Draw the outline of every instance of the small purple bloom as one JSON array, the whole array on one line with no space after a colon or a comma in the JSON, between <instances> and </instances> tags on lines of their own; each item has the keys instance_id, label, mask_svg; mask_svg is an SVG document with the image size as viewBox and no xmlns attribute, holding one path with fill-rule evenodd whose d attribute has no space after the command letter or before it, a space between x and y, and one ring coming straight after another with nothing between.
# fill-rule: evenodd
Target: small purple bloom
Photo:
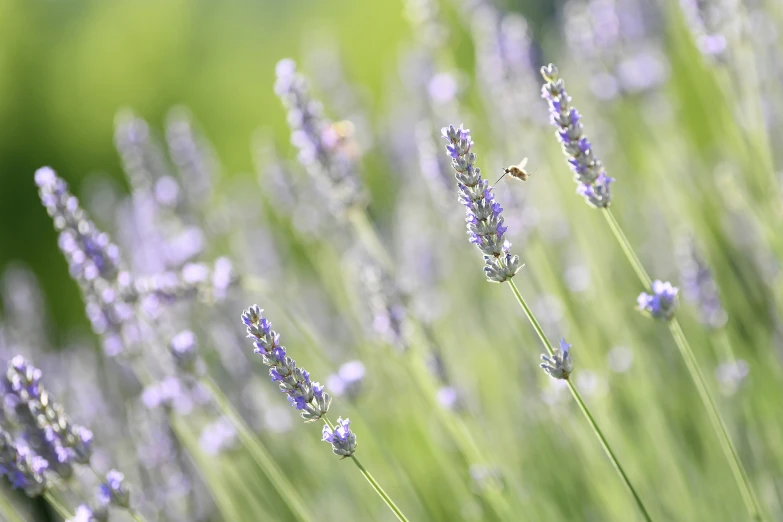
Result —
<instances>
[{"instance_id":1,"label":"small purple bloom","mask_svg":"<svg viewBox=\"0 0 783 522\"><path fill-rule=\"evenodd\" d=\"M331 444L335 454L345 457L351 456L355 452L356 446L356 436L350 431L350 419L346 419L338 418L336 427L333 429L326 425L322 428L322 440Z\"/></svg>"},{"instance_id":2,"label":"small purple bloom","mask_svg":"<svg viewBox=\"0 0 783 522\"><path fill-rule=\"evenodd\" d=\"M652 293L650 294L643 292L638 296L637 301L639 310L649 314L656 319L669 320L673 317L677 307L677 299L678 289L669 283L657 280L652 283Z\"/></svg>"}]
</instances>

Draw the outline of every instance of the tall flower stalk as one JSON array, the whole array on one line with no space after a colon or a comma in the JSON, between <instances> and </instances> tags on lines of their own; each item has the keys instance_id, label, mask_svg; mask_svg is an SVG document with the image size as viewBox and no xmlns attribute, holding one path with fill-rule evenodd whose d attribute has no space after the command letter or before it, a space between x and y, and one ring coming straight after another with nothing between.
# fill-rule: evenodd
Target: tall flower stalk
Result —
<instances>
[{"instance_id":1,"label":"tall flower stalk","mask_svg":"<svg viewBox=\"0 0 783 522\"><path fill-rule=\"evenodd\" d=\"M576 180L582 184L579 191L593 207L600 209L611 231L644 288L651 290L651 294L642 294L639 298L640 308L651 316L666 322L677 347L683 359L723 450L748 512L753 520L763 520L762 510L756 494L712 394L700 369L698 361L674 314L676 306L676 289L669 284L658 281L653 282L610 209L611 195L608 189L609 183L598 183L600 179L610 180L584 134L579 114L573 106L557 69L552 63L540 69L545 82L542 88L542 96L548 101L552 123L557 129L556 134L563 147L563 152L575 175Z\"/></svg>"},{"instance_id":2,"label":"tall flower stalk","mask_svg":"<svg viewBox=\"0 0 783 522\"><path fill-rule=\"evenodd\" d=\"M451 158L460 193L459 199L466 208L466 221L471 243L475 244L483 254L485 263L485 274L490 282L507 282L547 352L543 359L542 368L553 378L565 380L571 393L622 481L629 491L645 520L652 520L645 506L600 428L584 402L578 390L570 379L573 365L569 350L570 346L563 339L559 350L555 350L512 279L520 267L519 258L510 254L511 243L502 239L506 228L503 224L502 209L494 199L491 185L482 177L480 169L475 165L477 155L472 151L473 143L468 128L450 126L441 130L447 142L446 150Z\"/></svg>"},{"instance_id":3,"label":"tall flower stalk","mask_svg":"<svg viewBox=\"0 0 783 522\"><path fill-rule=\"evenodd\" d=\"M339 418L336 425L330 422L326 415L333 400L320 383L312 381L309 372L300 366L288 355L284 346L280 344L280 335L272 329L272 323L262 315L263 311L256 304L243 311L242 320L247 330L247 337L253 340L254 352L261 357L264 364L269 367L269 374L272 381L278 384L280 391L285 394L290 404L300 412L300 416L308 423L323 420L322 440L331 444L334 453L339 456L351 459L374 490L399 520L407 522L407 518L396 504L354 454L357 446L356 436L350 429L350 420Z\"/></svg>"},{"instance_id":4,"label":"tall flower stalk","mask_svg":"<svg viewBox=\"0 0 783 522\"><path fill-rule=\"evenodd\" d=\"M299 160L316 183L321 185L327 198L327 205L335 215L335 223L340 223L339 216L344 215L350 223L350 230L354 237L372 257L372 268L378 270L383 277L394 281L396 276L396 265L372 223L366 211L366 199L358 177L357 159L350 156L341 141L333 138L332 124L322 116L322 105L310 96L306 79L296 71L295 63L286 59L277 64L275 90L288 112L288 121L292 131L291 141L299 149ZM427 368L423 357L405 357L405 361L422 394L430 401L434 411L467 461L482 464L487 463L486 452L475 439L463 418L443 409L437 401L438 388ZM431 342L426 327L412 314L405 314L412 338L407 345L416 353ZM505 497L495 490L485 497L488 503L500 518L511 519L515 516ZM496 241L498 249L502 249L503 224L498 223L501 227ZM499 263L491 263L487 267L499 274L504 270ZM400 300L405 302L405 295L400 295ZM406 325L398 324L400 331Z\"/></svg>"}]
</instances>

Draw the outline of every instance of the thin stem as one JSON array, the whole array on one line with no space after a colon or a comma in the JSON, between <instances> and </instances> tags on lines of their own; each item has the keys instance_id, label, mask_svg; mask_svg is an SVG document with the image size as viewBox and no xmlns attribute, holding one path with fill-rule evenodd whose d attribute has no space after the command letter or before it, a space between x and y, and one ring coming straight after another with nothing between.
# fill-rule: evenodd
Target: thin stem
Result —
<instances>
[{"instance_id":1,"label":"thin stem","mask_svg":"<svg viewBox=\"0 0 783 522\"><path fill-rule=\"evenodd\" d=\"M401 522L408 522L407 518L369 472L361 463L355 455L351 455L351 459L359 469L366 479L371 485L378 495L382 498L389 508Z\"/></svg>"},{"instance_id":2,"label":"thin stem","mask_svg":"<svg viewBox=\"0 0 783 522\"><path fill-rule=\"evenodd\" d=\"M632 267L645 288L650 288L652 281L628 240L624 234L619 224L610 209L606 208L602 212L608 223L609 226Z\"/></svg>"},{"instance_id":3,"label":"thin stem","mask_svg":"<svg viewBox=\"0 0 783 522\"><path fill-rule=\"evenodd\" d=\"M763 520L761 507L747 473L740 459L737 451L729 435L725 424L718 410L714 399L699 368L698 362L692 349L685 336L676 318L669 322L670 331L689 372L691 379L696 386L703 405L707 412L714 430L719 440L725 456L741 494L747 510L753 520L759 521ZM632 267L646 289L651 286L651 280L618 223L609 209L604 209L603 213L614 235Z\"/></svg>"},{"instance_id":4,"label":"thin stem","mask_svg":"<svg viewBox=\"0 0 783 522\"><path fill-rule=\"evenodd\" d=\"M405 358L410 370L423 395L432 402L436 412L442 423L450 433L459 450L467 459L476 462L487 462L464 420L457 416L443 414L444 410L435 401L435 390L425 370L409 358ZM388 251L381 240L366 211L362 208L351 208L348 213L348 218L358 238L381 265L392 274L395 270L395 265ZM505 520L511 520L515 517L507 500L503 495L496 492L490 495L486 495L486 499L499 518ZM415 317L410 319L416 335L423 335L424 327ZM423 361L423 357L418 358Z\"/></svg>"},{"instance_id":5,"label":"thin stem","mask_svg":"<svg viewBox=\"0 0 783 522\"><path fill-rule=\"evenodd\" d=\"M383 489L370 473L360 462L356 456L352 454L351 458L367 481L386 504L387 506L401 522L408 522L408 519L387 493ZM327 426L334 431L334 426L328 418L324 416L322 418Z\"/></svg>"},{"instance_id":6,"label":"thin stem","mask_svg":"<svg viewBox=\"0 0 783 522\"><path fill-rule=\"evenodd\" d=\"M9 522L24 522L24 520L18 513L10 500L6 496L3 492L0 491L0 514L4 520L6 520Z\"/></svg>"},{"instance_id":7,"label":"thin stem","mask_svg":"<svg viewBox=\"0 0 783 522\"><path fill-rule=\"evenodd\" d=\"M55 510L65 520L69 520L73 518L66 507L61 504L54 494L50 491L46 491L43 495L45 499Z\"/></svg>"},{"instance_id":8,"label":"thin stem","mask_svg":"<svg viewBox=\"0 0 783 522\"><path fill-rule=\"evenodd\" d=\"M693 352L677 320L673 319L668 325L677 346L686 364L710 419L711 424L719 439L722 449L731 469L740 491L747 509L753 520L763 520L761 508L752 486L748 475L744 467L714 400L707 387L706 382Z\"/></svg>"},{"instance_id":9,"label":"thin stem","mask_svg":"<svg viewBox=\"0 0 783 522\"><path fill-rule=\"evenodd\" d=\"M146 522L145 518L136 510L132 508L127 508L126 510L131 517L137 522Z\"/></svg>"},{"instance_id":10,"label":"thin stem","mask_svg":"<svg viewBox=\"0 0 783 522\"><path fill-rule=\"evenodd\" d=\"M592 416L577 389L571 380L567 378L567 383L572 395L576 401L600 442L605 452L611 461L616 471L620 475L635 501L645 520L650 522L652 519L642 501L639 495L633 486L602 432Z\"/></svg>"},{"instance_id":11,"label":"thin stem","mask_svg":"<svg viewBox=\"0 0 783 522\"><path fill-rule=\"evenodd\" d=\"M234 408L216 384L209 378L204 378L200 380L209 391L221 411L234 426L240 439L248 450L254 460L267 476L274 487L281 496L298 520L305 522L314 520L294 488L267 450L254 436L244 420Z\"/></svg>"},{"instance_id":12,"label":"thin stem","mask_svg":"<svg viewBox=\"0 0 783 522\"><path fill-rule=\"evenodd\" d=\"M616 471L633 497L643 517L647 522L651 522L652 519L640 497L620 463L607 440L603 434L575 386L569 379L565 379L571 393L599 441L601 445ZM554 350L550 342L544 332L541 326L528 306L514 282L510 278L509 285L517 300L550 356L554 355Z\"/></svg>"}]
</instances>

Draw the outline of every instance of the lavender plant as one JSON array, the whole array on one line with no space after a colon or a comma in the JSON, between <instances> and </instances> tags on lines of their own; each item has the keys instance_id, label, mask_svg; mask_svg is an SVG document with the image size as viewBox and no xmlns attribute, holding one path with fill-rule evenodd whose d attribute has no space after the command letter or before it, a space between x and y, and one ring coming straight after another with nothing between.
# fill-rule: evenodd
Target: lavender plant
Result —
<instances>
[{"instance_id":1,"label":"lavender plant","mask_svg":"<svg viewBox=\"0 0 783 522\"><path fill-rule=\"evenodd\" d=\"M500 251L495 247L505 231L501 214L502 209L497 201L493 203L492 188L475 165L477 155L471 151L473 144L469 130L462 127L456 128L451 125L442 129L442 134L448 143L445 150L451 158L459 191L459 200L466 206L468 235L484 254L485 264L484 272L490 282L507 282L549 355L543 355L542 369L553 378L565 380L571 393L623 482L633 497L640 512L647 521L652 520L645 506L573 383L569 378L574 366L569 353L570 346L563 340L559 351L555 350L512 279L520 267L518 257L509 255L510 242L505 241Z\"/></svg>"},{"instance_id":2,"label":"lavender plant","mask_svg":"<svg viewBox=\"0 0 783 522\"><path fill-rule=\"evenodd\" d=\"M263 363L270 368L269 372L272 382L276 382L281 392L285 394L290 404L297 409L305 422L313 422L322 419L325 423L322 440L331 444L334 453L345 458L350 457L376 492L400 521L407 521L406 517L361 463L354 454L357 444L356 437L350 429L350 421L339 417L337 425L333 425L326 416L332 399L319 383L311 381L309 372L297 366L295 361L287 355L285 347L280 344L280 335L272 329L272 323L262 315L263 310L257 305L253 305L243 312L242 319L247 331L247 337L253 341L254 353L260 355Z\"/></svg>"},{"instance_id":3,"label":"lavender plant","mask_svg":"<svg viewBox=\"0 0 783 522\"><path fill-rule=\"evenodd\" d=\"M54 401L41 381L42 372L24 359L20 354L8 362L6 373L1 383L0 396L4 408L0 417L0 472L10 480L14 488L22 489L28 496L44 495L53 507L67 516L67 512L52 493L52 488L69 483L74 477L76 465L92 468L93 433L85 427L71 423L62 406ZM129 493L123 484L124 475L113 469L107 476L98 498L97 507L92 511L101 510L107 518L109 506L115 506L127 512L138 522L144 521L141 515L131 506Z\"/></svg>"},{"instance_id":4,"label":"lavender plant","mask_svg":"<svg viewBox=\"0 0 783 522\"><path fill-rule=\"evenodd\" d=\"M571 99L565 91L564 81L559 76L558 69L552 63L540 69L545 82L542 88L542 95L549 103L552 122L558 129L557 135L563 146L563 153L581 185L579 191L592 205L602 211L611 230L643 286L651 291L640 294L638 301L639 308L654 318L665 320L668 324L671 334L686 365L709 417L750 517L755 520L763 520L762 511L751 482L699 367L699 363L674 314L677 303L676 299L677 289L670 284L659 281L652 281L609 208L611 201L609 183L614 179L607 176L600 161L596 159L589 142L583 135L583 129L578 112L570 105Z\"/></svg>"}]
</instances>

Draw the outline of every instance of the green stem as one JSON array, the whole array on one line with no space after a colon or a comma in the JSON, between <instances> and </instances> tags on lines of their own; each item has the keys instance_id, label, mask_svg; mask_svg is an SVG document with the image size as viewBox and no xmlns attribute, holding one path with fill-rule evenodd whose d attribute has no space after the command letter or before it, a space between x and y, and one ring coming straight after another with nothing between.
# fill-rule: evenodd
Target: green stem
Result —
<instances>
[{"instance_id":1,"label":"green stem","mask_svg":"<svg viewBox=\"0 0 783 522\"><path fill-rule=\"evenodd\" d=\"M355 455L351 455L350 457L359 469L362 474L372 487L398 519L402 522L408 522L407 518L403 513L396 505L388 494L383 489L366 468L363 466ZM334 430L334 425L330 422L328 418L324 416L323 419L325 423L330 429Z\"/></svg>"},{"instance_id":2,"label":"green stem","mask_svg":"<svg viewBox=\"0 0 783 522\"><path fill-rule=\"evenodd\" d=\"M633 497L642 515L647 522L651 522L652 519L642 501L639 495L629 479L611 447L583 400L575 386L568 378L566 380L570 391L593 431L618 474ZM509 285L517 300L524 312L550 356L554 356L555 352L550 342L539 323L525 301L513 280L509 279Z\"/></svg>"},{"instance_id":3,"label":"green stem","mask_svg":"<svg viewBox=\"0 0 783 522\"><path fill-rule=\"evenodd\" d=\"M218 407L234 426L240 439L251 455L253 459L267 476L273 486L281 496L298 520L306 522L314 519L305 507L303 502L292 485L264 446L259 443L243 419L233 407L230 402L211 379L207 378L200 379L212 396Z\"/></svg>"},{"instance_id":4,"label":"green stem","mask_svg":"<svg viewBox=\"0 0 783 522\"><path fill-rule=\"evenodd\" d=\"M24 522L24 520L18 513L11 502L1 490L0 493L0 515L2 515L3 520L7 520L9 522Z\"/></svg>"},{"instance_id":5,"label":"green stem","mask_svg":"<svg viewBox=\"0 0 783 522\"><path fill-rule=\"evenodd\" d=\"M133 518L135 522L146 522L145 518L137 511L133 508L129 508L125 511L127 511L129 515Z\"/></svg>"},{"instance_id":6,"label":"green stem","mask_svg":"<svg viewBox=\"0 0 783 522\"><path fill-rule=\"evenodd\" d=\"M376 492L384 501L400 522L408 522L407 518L369 472L361 463L355 455L351 455L351 459L359 469L360 471Z\"/></svg>"},{"instance_id":7,"label":"green stem","mask_svg":"<svg viewBox=\"0 0 783 522\"><path fill-rule=\"evenodd\" d=\"M725 456L741 494L746 507L752 519L759 521L763 520L761 507L747 473L740 459L737 451L729 435L725 424L718 410L714 399L699 368L697 359L676 318L669 321L669 328L680 353L685 362L691 378L696 387L703 405L707 412L714 430L719 440ZM604 209L603 213L615 237L639 279L647 290L651 287L652 281L643 266L615 218L609 209Z\"/></svg>"},{"instance_id":8,"label":"green stem","mask_svg":"<svg viewBox=\"0 0 783 522\"><path fill-rule=\"evenodd\" d=\"M435 401L435 391L427 372L409 358L405 358L416 382L420 387L422 392L433 404L436 414L450 433L459 450L468 461L472 460L476 463L487 462L472 436L469 427L461 418L445 414L443 409ZM395 265L385 246L381 240L366 211L362 208L351 208L348 213L348 218L357 237L383 268L391 273L395 272ZM495 492L486 496L489 503L500 519L507 520L512 520L515 516L505 497ZM414 317L410 321L414 329L415 333L420 336L424 335L424 328ZM422 344L426 344L426 339L422 338ZM419 360L425 360L420 355Z\"/></svg>"},{"instance_id":9,"label":"green stem","mask_svg":"<svg viewBox=\"0 0 783 522\"><path fill-rule=\"evenodd\" d=\"M45 499L55 510L65 520L69 520L73 518L66 507L64 507L51 491L46 491L43 495Z\"/></svg>"},{"instance_id":10,"label":"green stem","mask_svg":"<svg viewBox=\"0 0 783 522\"><path fill-rule=\"evenodd\" d=\"M674 318L669 324L669 328L680 352L687 365L689 372L710 419L712 426L718 437L722 449L731 469L747 509L753 520L763 520L761 507L752 486L748 475L744 467L714 400L707 386L704 377L699 368L698 363L678 321Z\"/></svg>"},{"instance_id":11,"label":"green stem","mask_svg":"<svg viewBox=\"0 0 783 522\"><path fill-rule=\"evenodd\" d=\"M606 207L602 212L621 248L625 254L627 259L636 273L638 278L647 289L651 286L652 281L635 252L630 243L624 234L619 224L610 210Z\"/></svg>"}]
</instances>

